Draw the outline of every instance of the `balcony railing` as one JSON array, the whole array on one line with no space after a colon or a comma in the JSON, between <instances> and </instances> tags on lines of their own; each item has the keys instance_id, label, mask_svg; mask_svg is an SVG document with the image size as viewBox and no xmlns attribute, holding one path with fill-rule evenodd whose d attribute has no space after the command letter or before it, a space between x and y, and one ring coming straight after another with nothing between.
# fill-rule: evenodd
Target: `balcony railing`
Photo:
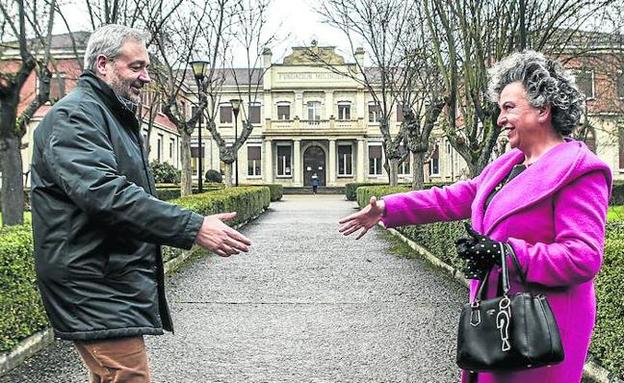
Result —
<instances>
[{"instance_id":1,"label":"balcony railing","mask_svg":"<svg viewBox=\"0 0 624 383\"><path fill-rule=\"evenodd\" d=\"M304 131L333 130L350 131L354 132L366 129L366 124L363 123L362 119L354 120L337 120L333 119L323 120L301 120L297 119L291 120L272 120L266 119L266 129L274 132L283 131Z\"/></svg>"}]
</instances>

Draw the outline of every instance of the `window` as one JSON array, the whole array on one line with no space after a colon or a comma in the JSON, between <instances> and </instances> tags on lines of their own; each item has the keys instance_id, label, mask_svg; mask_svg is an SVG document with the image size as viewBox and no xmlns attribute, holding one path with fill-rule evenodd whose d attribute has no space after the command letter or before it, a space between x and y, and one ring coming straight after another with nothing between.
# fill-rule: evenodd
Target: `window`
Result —
<instances>
[{"instance_id":1,"label":"window","mask_svg":"<svg viewBox=\"0 0 624 383\"><path fill-rule=\"evenodd\" d=\"M435 144L429 163L429 173L431 176L436 175L436 176L440 174L439 161L439 144L435 142L434 146Z\"/></svg>"},{"instance_id":2,"label":"window","mask_svg":"<svg viewBox=\"0 0 624 383\"><path fill-rule=\"evenodd\" d=\"M261 107L259 103L253 103L249 105L249 122L253 124L260 124L261 120Z\"/></svg>"},{"instance_id":3,"label":"window","mask_svg":"<svg viewBox=\"0 0 624 383\"><path fill-rule=\"evenodd\" d=\"M320 116L321 102L317 101L311 101L307 103L308 113L308 120L311 121L318 121L320 120Z\"/></svg>"},{"instance_id":4,"label":"window","mask_svg":"<svg viewBox=\"0 0 624 383\"><path fill-rule=\"evenodd\" d=\"M50 86L50 90L49 97L52 102L56 101L60 99L65 96L66 92L65 85L65 73L54 73L51 79Z\"/></svg>"},{"instance_id":5,"label":"window","mask_svg":"<svg viewBox=\"0 0 624 383\"><path fill-rule=\"evenodd\" d=\"M199 147L198 142L192 142L191 145L191 167L193 174L198 175L199 169L198 163L199 155ZM202 156L203 154L202 161L204 157L205 159L205 143L202 143ZM204 169L205 171L205 166Z\"/></svg>"},{"instance_id":6,"label":"window","mask_svg":"<svg viewBox=\"0 0 624 383\"><path fill-rule=\"evenodd\" d=\"M399 165L398 174L403 176L407 175L411 175L411 163L410 161L411 157L411 153L408 153L406 157L403 162ZM408 149L404 149L403 145L401 145L401 150L406 150Z\"/></svg>"},{"instance_id":7,"label":"window","mask_svg":"<svg viewBox=\"0 0 624 383\"><path fill-rule=\"evenodd\" d=\"M624 98L624 72L619 72L617 75L616 81L617 95L619 98Z\"/></svg>"},{"instance_id":8,"label":"window","mask_svg":"<svg viewBox=\"0 0 624 383\"><path fill-rule=\"evenodd\" d=\"M162 162L163 146L163 144L164 138L162 134L158 134L157 139L157 154L156 152L157 158L157 162Z\"/></svg>"},{"instance_id":9,"label":"window","mask_svg":"<svg viewBox=\"0 0 624 383\"><path fill-rule=\"evenodd\" d=\"M247 146L248 167L247 165L248 171L248 176L261 176L261 146Z\"/></svg>"},{"instance_id":10,"label":"window","mask_svg":"<svg viewBox=\"0 0 624 383\"><path fill-rule=\"evenodd\" d=\"M620 126L618 129L618 141L619 161L619 169L624 169L624 126Z\"/></svg>"},{"instance_id":11,"label":"window","mask_svg":"<svg viewBox=\"0 0 624 383\"><path fill-rule=\"evenodd\" d=\"M351 119L350 110L351 106L350 102L339 102L338 105L338 120L349 120Z\"/></svg>"},{"instance_id":12,"label":"window","mask_svg":"<svg viewBox=\"0 0 624 383\"><path fill-rule=\"evenodd\" d=\"M147 152L149 149L148 134L145 130L142 135L143 137L143 146L145 151Z\"/></svg>"},{"instance_id":13,"label":"window","mask_svg":"<svg viewBox=\"0 0 624 383\"><path fill-rule=\"evenodd\" d=\"M291 146L288 144L277 144L277 177L289 177L292 175L291 168Z\"/></svg>"},{"instance_id":14,"label":"window","mask_svg":"<svg viewBox=\"0 0 624 383\"><path fill-rule=\"evenodd\" d=\"M593 71L587 70L580 70L576 72L576 83L580 91L585 95L587 99L591 99L595 97L594 90L594 75Z\"/></svg>"},{"instance_id":15,"label":"window","mask_svg":"<svg viewBox=\"0 0 624 383\"><path fill-rule=\"evenodd\" d=\"M288 103L279 103L277 106L277 115L279 120L290 120L290 104Z\"/></svg>"},{"instance_id":16,"label":"window","mask_svg":"<svg viewBox=\"0 0 624 383\"><path fill-rule=\"evenodd\" d=\"M352 161L352 145L348 144L338 144L338 176L350 176L353 174L352 167L353 166Z\"/></svg>"},{"instance_id":17,"label":"window","mask_svg":"<svg viewBox=\"0 0 624 383\"><path fill-rule=\"evenodd\" d=\"M368 107L369 115L369 122L379 122L380 118L381 110L379 104L373 103L369 103Z\"/></svg>"},{"instance_id":18,"label":"window","mask_svg":"<svg viewBox=\"0 0 624 383\"><path fill-rule=\"evenodd\" d=\"M175 165L178 163L174 160L176 159L175 154L174 147L175 149L175 140L174 138L170 138L169 143L169 157L174 165Z\"/></svg>"},{"instance_id":19,"label":"window","mask_svg":"<svg viewBox=\"0 0 624 383\"><path fill-rule=\"evenodd\" d=\"M368 149L369 165L369 175L382 175L382 145L369 145Z\"/></svg>"},{"instance_id":20,"label":"window","mask_svg":"<svg viewBox=\"0 0 624 383\"><path fill-rule=\"evenodd\" d=\"M233 120L232 119L232 106L230 105L220 105L220 123L223 124L231 124Z\"/></svg>"},{"instance_id":21,"label":"window","mask_svg":"<svg viewBox=\"0 0 624 383\"><path fill-rule=\"evenodd\" d=\"M453 161L452 148L451 144L447 140L446 145L446 154L447 168L446 173L447 171L447 176L452 176L453 174Z\"/></svg>"}]
</instances>

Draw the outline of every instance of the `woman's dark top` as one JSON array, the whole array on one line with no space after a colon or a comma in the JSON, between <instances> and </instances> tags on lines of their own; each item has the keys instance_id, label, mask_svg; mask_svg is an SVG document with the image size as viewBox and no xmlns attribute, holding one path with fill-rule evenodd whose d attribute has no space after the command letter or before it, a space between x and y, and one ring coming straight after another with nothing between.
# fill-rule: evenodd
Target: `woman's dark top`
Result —
<instances>
[{"instance_id":1,"label":"woman's dark top","mask_svg":"<svg viewBox=\"0 0 624 383\"><path fill-rule=\"evenodd\" d=\"M510 172L495 188L490 194L485 202L484 211L487 209L491 201L494 197L507 183L527 169L527 165L519 164L514 166Z\"/></svg>"}]
</instances>

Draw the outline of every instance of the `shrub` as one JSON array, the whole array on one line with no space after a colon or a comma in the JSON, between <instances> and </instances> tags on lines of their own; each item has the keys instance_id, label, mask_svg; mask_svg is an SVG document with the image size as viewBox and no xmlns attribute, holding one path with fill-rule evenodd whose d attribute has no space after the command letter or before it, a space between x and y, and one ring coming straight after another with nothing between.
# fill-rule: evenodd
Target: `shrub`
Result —
<instances>
[{"instance_id":1,"label":"shrub","mask_svg":"<svg viewBox=\"0 0 624 383\"><path fill-rule=\"evenodd\" d=\"M205 180L209 182L221 183L223 182L223 178L222 174L218 171L213 169L209 169L205 174Z\"/></svg>"},{"instance_id":2,"label":"shrub","mask_svg":"<svg viewBox=\"0 0 624 383\"><path fill-rule=\"evenodd\" d=\"M359 206L362 207L366 206L369 202L371 196L381 197L387 195L397 193L405 192L411 189L407 186L396 186L392 187L387 185L381 186L362 186L357 188L357 201Z\"/></svg>"},{"instance_id":3,"label":"shrub","mask_svg":"<svg viewBox=\"0 0 624 383\"><path fill-rule=\"evenodd\" d=\"M613 185L611 198L609 202L610 205L624 205L624 181L614 181Z\"/></svg>"},{"instance_id":4,"label":"shrub","mask_svg":"<svg viewBox=\"0 0 624 383\"><path fill-rule=\"evenodd\" d=\"M36 278L34 269L32 232L29 224L7 228L3 228L0 232L0 312L0 352L8 351L22 339L48 326L47 319L36 284Z\"/></svg>"},{"instance_id":5,"label":"shrub","mask_svg":"<svg viewBox=\"0 0 624 383\"><path fill-rule=\"evenodd\" d=\"M255 185L248 185L251 186L264 186L270 188L271 202L274 202L280 200L283 196L283 186L280 184L259 184Z\"/></svg>"},{"instance_id":6,"label":"shrub","mask_svg":"<svg viewBox=\"0 0 624 383\"><path fill-rule=\"evenodd\" d=\"M356 191L358 187L363 186L382 186L385 184L377 183L347 183L345 186L345 196L347 200L352 201L356 201L357 197Z\"/></svg>"},{"instance_id":7,"label":"shrub","mask_svg":"<svg viewBox=\"0 0 624 383\"><path fill-rule=\"evenodd\" d=\"M180 183L180 172L173 166L166 162L161 162L153 161L150 165L156 183Z\"/></svg>"}]
</instances>

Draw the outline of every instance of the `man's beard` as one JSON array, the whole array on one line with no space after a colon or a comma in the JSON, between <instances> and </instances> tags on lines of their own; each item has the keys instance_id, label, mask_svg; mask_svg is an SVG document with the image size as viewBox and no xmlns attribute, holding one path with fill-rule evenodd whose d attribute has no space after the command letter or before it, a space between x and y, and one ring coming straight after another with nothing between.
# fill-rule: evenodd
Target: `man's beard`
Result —
<instances>
[{"instance_id":1,"label":"man's beard","mask_svg":"<svg viewBox=\"0 0 624 383\"><path fill-rule=\"evenodd\" d=\"M142 83L138 80L123 80L116 76L116 78L112 79L110 85L116 95L123 98L127 99L137 104L139 104L141 100L140 95L137 95L131 92L131 88L133 85L137 88L142 88Z\"/></svg>"}]
</instances>

